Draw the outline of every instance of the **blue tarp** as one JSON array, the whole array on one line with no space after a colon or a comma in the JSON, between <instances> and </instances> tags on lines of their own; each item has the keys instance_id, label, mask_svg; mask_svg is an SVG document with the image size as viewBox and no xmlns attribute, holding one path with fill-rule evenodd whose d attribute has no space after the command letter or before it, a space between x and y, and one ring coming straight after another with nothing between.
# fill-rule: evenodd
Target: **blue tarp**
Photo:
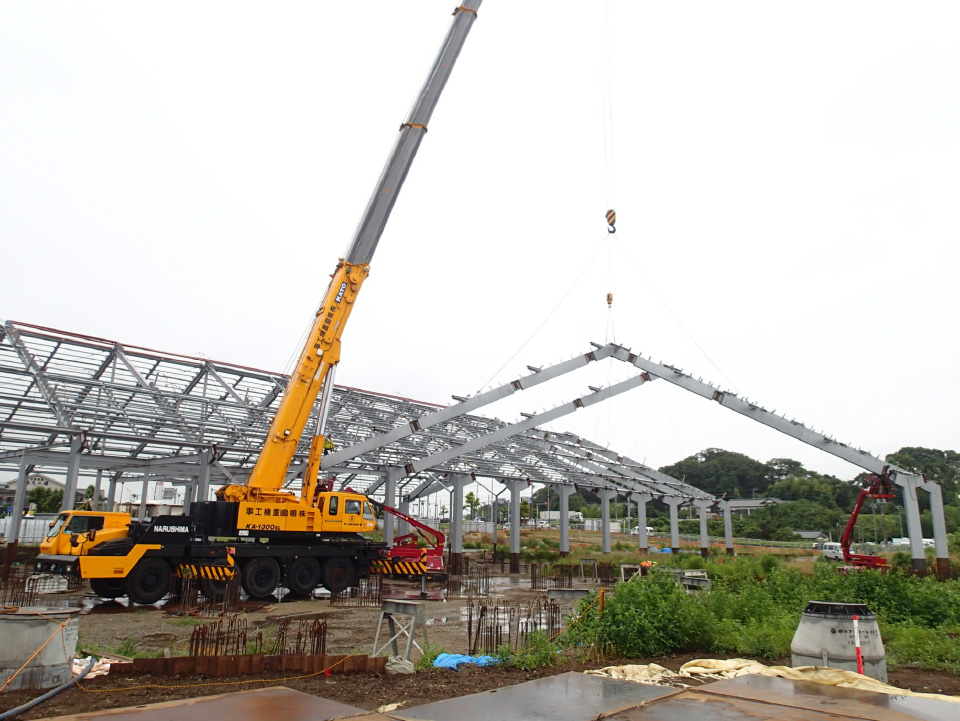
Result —
<instances>
[{"instance_id":1,"label":"blue tarp","mask_svg":"<svg viewBox=\"0 0 960 721\"><path fill-rule=\"evenodd\" d=\"M459 664L470 663L482 666L494 665L498 662L494 657L488 656L479 656L475 657L466 655L458 654L440 653L434 661L433 666L439 668L448 668L456 670Z\"/></svg>"}]
</instances>

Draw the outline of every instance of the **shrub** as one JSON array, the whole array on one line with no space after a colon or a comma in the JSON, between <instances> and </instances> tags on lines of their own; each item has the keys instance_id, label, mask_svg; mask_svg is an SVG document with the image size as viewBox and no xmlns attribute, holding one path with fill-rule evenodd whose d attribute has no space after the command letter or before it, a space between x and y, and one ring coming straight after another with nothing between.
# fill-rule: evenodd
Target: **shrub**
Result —
<instances>
[{"instance_id":1,"label":"shrub","mask_svg":"<svg viewBox=\"0 0 960 721\"><path fill-rule=\"evenodd\" d=\"M443 651L440 647L427 643L424 647L421 655L414 664L415 671L423 671L433 668L433 664L436 659Z\"/></svg>"},{"instance_id":2,"label":"shrub","mask_svg":"<svg viewBox=\"0 0 960 721\"><path fill-rule=\"evenodd\" d=\"M581 603L578 616L568 627L566 639L573 644L592 644L599 648L610 647L624 657L638 657L660 655L678 650L710 647L713 643L712 623L706 623L697 601L676 584L673 574L654 569L647 577L635 577L630 582L618 584L613 593L606 596L602 616L599 607L599 594L593 594Z\"/></svg>"},{"instance_id":3,"label":"shrub","mask_svg":"<svg viewBox=\"0 0 960 721\"><path fill-rule=\"evenodd\" d=\"M549 641L542 631L535 631L528 636L527 645L519 651L513 652L509 646L502 646L498 648L496 656L500 664L524 670L530 670L541 667L557 665L560 658L557 646Z\"/></svg>"}]
</instances>

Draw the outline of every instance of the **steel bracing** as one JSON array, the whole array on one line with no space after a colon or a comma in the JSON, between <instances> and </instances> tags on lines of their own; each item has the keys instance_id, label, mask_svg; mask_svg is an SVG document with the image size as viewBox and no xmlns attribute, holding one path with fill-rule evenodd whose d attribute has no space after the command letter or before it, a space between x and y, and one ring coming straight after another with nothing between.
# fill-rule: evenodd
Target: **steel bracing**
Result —
<instances>
[{"instance_id":1,"label":"steel bracing","mask_svg":"<svg viewBox=\"0 0 960 721\"><path fill-rule=\"evenodd\" d=\"M653 361L618 344L594 345L592 350L551 366L529 367L530 374L471 397L456 397L454 405L444 406L347 387L336 387L329 406L326 431L337 449L322 459L322 474L336 476L341 488L349 487L403 503L443 490L461 491L464 479L489 478L515 488L537 482L561 488L583 487L598 492L604 504L618 494L642 504L656 498L668 504L673 518L680 503L698 507L705 527L705 509L718 501L712 496L587 439L541 426L659 378L872 472L887 473L902 488L915 566L923 562L917 489L926 490L937 507L939 487L867 453L669 366ZM22 479L31 469L66 475L69 499L80 477L108 477L112 488L119 481L152 479L187 485L189 499L209 498L209 488L227 482L242 483L252 468L288 379L282 374L123 344L104 339L9 321L0 323L0 471L18 472ZM634 368L636 375L536 414L521 414L522 419L511 424L473 413L488 404L602 360L616 360ZM289 470L287 486L297 487L320 416L316 407ZM945 533L934 534L938 559L946 553Z\"/></svg>"},{"instance_id":2,"label":"steel bracing","mask_svg":"<svg viewBox=\"0 0 960 721\"><path fill-rule=\"evenodd\" d=\"M106 471L114 481L152 478L192 485L206 471L208 486L244 481L257 455L287 379L282 374L118 343L109 340L9 321L0 327L0 470L17 472L25 461L33 469L61 475L72 457L79 466L79 476L90 478ZM338 449L324 458L323 473L336 475L341 486L381 494L388 469L401 469L398 494L410 500L445 488L443 478L453 475L614 490L624 494L641 491L656 497L710 498L707 494L574 435L542 431L539 426L643 383L639 376L512 424L468 412L611 355L617 346L605 346L447 407L347 387L336 388L329 411L327 430ZM287 484L296 487L310 447L304 439L296 453ZM307 426L306 439L316 425L316 413Z\"/></svg>"}]
</instances>

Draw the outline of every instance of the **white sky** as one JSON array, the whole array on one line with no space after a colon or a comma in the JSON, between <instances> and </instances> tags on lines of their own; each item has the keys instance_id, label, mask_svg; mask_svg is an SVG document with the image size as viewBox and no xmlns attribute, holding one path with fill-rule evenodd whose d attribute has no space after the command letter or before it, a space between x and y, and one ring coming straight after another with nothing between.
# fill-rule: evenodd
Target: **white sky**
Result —
<instances>
[{"instance_id":1,"label":"white sky","mask_svg":"<svg viewBox=\"0 0 960 721\"><path fill-rule=\"evenodd\" d=\"M953 2L531 2L486 0L443 97L385 233L346 335L337 383L442 403L589 349L589 341L616 340L882 456L906 445L956 449L960 384L955 373L960 177L960 6ZM0 317L273 370L285 369L368 200L368 196L451 19L452 2L15 2L0 0ZM786 456L849 479L858 469L659 381L555 424L656 467L711 446L742 452L760 460ZM488 413L512 421L630 375L619 362ZM612 141L605 151L603 83L605 50L610 49ZM606 208L618 211L617 235L606 234Z\"/></svg>"}]
</instances>

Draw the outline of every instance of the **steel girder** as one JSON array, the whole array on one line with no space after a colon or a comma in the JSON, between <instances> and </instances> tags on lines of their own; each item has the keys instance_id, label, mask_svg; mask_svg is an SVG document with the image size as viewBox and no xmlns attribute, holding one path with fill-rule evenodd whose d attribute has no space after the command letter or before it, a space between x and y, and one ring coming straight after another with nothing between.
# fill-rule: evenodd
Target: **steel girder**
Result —
<instances>
[{"instance_id":1,"label":"steel girder","mask_svg":"<svg viewBox=\"0 0 960 721\"><path fill-rule=\"evenodd\" d=\"M65 446L82 431L88 440L80 471L106 470L117 475L145 472L155 459L183 457L184 461L164 469L168 476L195 477L200 469L189 461L201 450L215 449L210 482L243 481L256 457L287 379L281 374L148 349L22 323L5 322L0 339L0 470L17 470L22 454ZM644 382L642 374L609 389L593 389L593 393L545 414L512 425L467 412L614 354L619 346L608 345L546 368L531 368L531 375L448 407L338 386L329 411L328 432L340 450L325 459L325 472L336 472L345 486L378 492L386 467L406 467L407 475L399 480L398 493L412 499L441 488L446 475L463 474L505 481L579 485L589 488L617 487L626 492L636 488L644 469L617 461L617 454L607 451L601 464L568 449L561 454L544 451L543 438L536 426ZM300 484L292 476L303 467L308 449L308 439L302 440L292 466L291 488ZM55 468L62 456L52 453L37 454L38 468ZM579 442L598 458L602 448ZM120 460L105 462L89 458L93 454Z\"/></svg>"}]
</instances>

